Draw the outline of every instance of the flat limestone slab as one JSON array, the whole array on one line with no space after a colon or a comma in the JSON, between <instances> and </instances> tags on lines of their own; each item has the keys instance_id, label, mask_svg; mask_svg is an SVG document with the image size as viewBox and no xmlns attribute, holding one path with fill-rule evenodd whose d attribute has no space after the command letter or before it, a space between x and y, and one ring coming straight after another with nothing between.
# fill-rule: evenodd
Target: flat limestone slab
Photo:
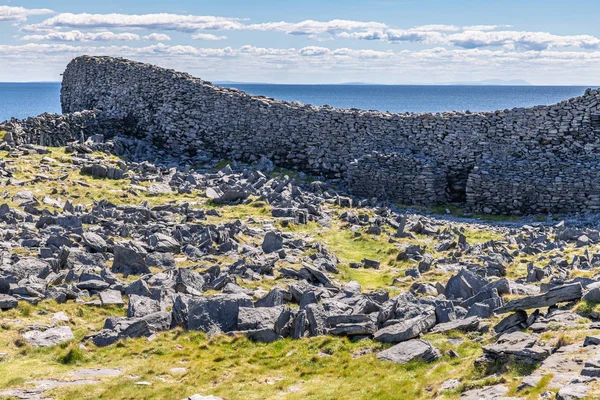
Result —
<instances>
[{"instance_id":1,"label":"flat limestone slab","mask_svg":"<svg viewBox=\"0 0 600 400\"><path fill-rule=\"evenodd\" d=\"M429 342L424 340L414 339L396 345L377 354L377 359L391 361L397 363L404 364L417 359L427 362L432 362L439 358L441 355L440 351Z\"/></svg>"},{"instance_id":2,"label":"flat limestone slab","mask_svg":"<svg viewBox=\"0 0 600 400\"><path fill-rule=\"evenodd\" d=\"M535 296L526 297L510 301L505 305L495 310L494 313L505 313L513 311L524 310L553 306L558 303L575 300L579 300L583 295L583 289L580 283L576 283L562 286L551 289L546 293Z\"/></svg>"},{"instance_id":3,"label":"flat limestone slab","mask_svg":"<svg viewBox=\"0 0 600 400\"><path fill-rule=\"evenodd\" d=\"M54 346L67 341L72 340L74 336L70 327L64 326L60 326L58 327L52 328L45 331L31 331L27 332L22 335L27 341L30 344L37 347L49 347Z\"/></svg>"}]
</instances>

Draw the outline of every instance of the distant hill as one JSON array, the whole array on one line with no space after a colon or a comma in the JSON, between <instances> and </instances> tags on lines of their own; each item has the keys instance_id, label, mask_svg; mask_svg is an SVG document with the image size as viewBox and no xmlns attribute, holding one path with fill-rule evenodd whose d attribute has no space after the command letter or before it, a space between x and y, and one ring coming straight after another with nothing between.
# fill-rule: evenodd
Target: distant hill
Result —
<instances>
[{"instance_id":1,"label":"distant hill","mask_svg":"<svg viewBox=\"0 0 600 400\"><path fill-rule=\"evenodd\" d=\"M441 85L454 85L477 86L531 86L531 83L527 82L528 81L518 79L512 80L490 79L475 81L458 82L454 82L438 83Z\"/></svg>"}]
</instances>

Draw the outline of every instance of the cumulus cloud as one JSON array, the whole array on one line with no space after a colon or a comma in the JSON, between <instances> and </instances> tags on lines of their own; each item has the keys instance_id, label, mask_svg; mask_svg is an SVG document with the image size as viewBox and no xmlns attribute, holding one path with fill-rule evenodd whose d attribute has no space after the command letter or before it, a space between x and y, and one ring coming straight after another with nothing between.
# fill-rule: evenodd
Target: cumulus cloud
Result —
<instances>
[{"instance_id":1,"label":"cumulus cloud","mask_svg":"<svg viewBox=\"0 0 600 400\"><path fill-rule=\"evenodd\" d=\"M54 14L55 12L49 9L29 9L22 7L17 7L1 5L0 8L0 21L18 22L22 22L26 21L29 16L42 15Z\"/></svg>"},{"instance_id":2,"label":"cumulus cloud","mask_svg":"<svg viewBox=\"0 0 600 400\"><path fill-rule=\"evenodd\" d=\"M28 41L46 41L69 42L89 42L100 41L104 42L111 41L134 41L142 39L138 34L128 33L116 33L107 31L101 32L89 32L85 33L77 30L72 31L62 32L52 32L47 34L35 35L27 35L22 37L21 40Z\"/></svg>"},{"instance_id":3,"label":"cumulus cloud","mask_svg":"<svg viewBox=\"0 0 600 400\"><path fill-rule=\"evenodd\" d=\"M340 48L332 51L331 53L335 56L347 57L351 58L364 59L368 59L389 58L394 56L394 54L391 50L389 51L379 51L367 49L358 50L354 49L346 48Z\"/></svg>"},{"instance_id":4,"label":"cumulus cloud","mask_svg":"<svg viewBox=\"0 0 600 400\"><path fill-rule=\"evenodd\" d=\"M212 16L204 16L169 14L165 13L157 14L132 15L128 14L84 14L62 13L36 24L25 25L22 30L28 32L45 32L59 28L72 29L83 29L140 28L152 30L169 30L185 32L194 32L204 30L251 30L256 31L279 32L294 35L316 35L325 33L332 34L340 32L385 29L388 25L378 22L366 22L340 19L325 21L306 20L299 22L289 22L283 21L252 24L245 23L243 19ZM203 40L216 40L203 38L204 33L197 33L197 38Z\"/></svg>"},{"instance_id":5,"label":"cumulus cloud","mask_svg":"<svg viewBox=\"0 0 600 400\"><path fill-rule=\"evenodd\" d=\"M447 42L458 47L469 48L504 46L511 48L521 48L529 50L544 50L552 48L565 47L576 47L592 49L600 48L600 39L589 35L577 35L563 36L542 32L497 31L495 32L473 31L466 31L461 33L450 35L446 37Z\"/></svg>"},{"instance_id":6,"label":"cumulus cloud","mask_svg":"<svg viewBox=\"0 0 600 400\"><path fill-rule=\"evenodd\" d=\"M366 22L347 20L320 21L308 20L296 23L284 22L272 22L246 25L243 29L261 31L275 31L293 35L312 35L324 33L333 34L339 32L361 30L368 30L383 29L387 27L387 24L376 22Z\"/></svg>"},{"instance_id":7,"label":"cumulus cloud","mask_svg":"<svg viewBox=\"0 0 600 400\"><path fill-rule=\"evenodd\" d=\"M219 36L212 34L203 33L200 33L192 35L192 39L200 40L213 41L226 40L228 36Z\"/></svg>"},{"instance_id":8,"label":"cumulus cloud","mask_svg":"<svg viewBox=\"0 0 600 400\"><path fill-rule=\"evenodd\" d=\"M210 16L203 16L168 14L147 14L141 15L119 14L83 14L63 13L47 19L38 24L25 25L22 30L28 32L42 32L59 28L83 29L102 28L140 28L152 30L169 30L185 32L193 32L199 30L223 30L242 29L244 25L238 19Z\"/></svg>"},{"instance_id":9,"label":"cumulus cloud","mask_svg":"<svg viewBox=\"0 0 600 400\"><path fill-rule=\"evenodd\" d=\"M157 44L140 47L61 43L30 43L21 45L0 45L0 57L4 62L0 78L13 78L26 71L39 71L42 64L44 72L33 75L39 78L57 79L70 59L81 54L106 55L125 57L187 71L204 78L270 80L315 82L315 77L322 81L337 82L347 80L368 79L375 82L403 83L468 79L481 79L500 75L505 78L517 76L530 80L539 79L537 72L543 69L550 82L572 84L585 84L584 80L597 76L597 66L600 61L600 51L532 50L517 52L502 48L498 49L433 48L421 50L378 51L365 49L331 48L312 46L300 48L268 48L251 46L214 48L200 48L192 46ZM277 71L281 73L275 78Z\"/></svg>"},{"instance_id":10,"label":"cumulus cloud","mask_svg":"<svg viewBox=\"0 0 600 400\"><path fill-rule=\"evenodd\" d=\"M165 34L153 33L142 37L144 40L155 41L170 41L171 39L170 35Z\"/></svg>"},{"instance_id":11,"label":"cumulus cloud","mask_svg":"<svg viewBox=\"0 0 600 400\"><path fill-rule=\"evenodd\" d=\"M504 47L509 49L538 51L556 48L562 48L575 47L585 49L600 49L600 39L590 35L557 35L545 32L509 31L497 31L496 29L506 27L501 25L482 25L463 27L458 27L443 25L428 25L409 29L391 29L356 32L342 32L335 35L340 38L349 38L363 40L369 40L386 41L392 43L411 42L427 44L454 46L467 49L491 47Z\"/></svg>"},{"instance_id":12,"label":"cumulus cloud","mask_svg":"<svg viewBox=\"0 0 600 400\"><path fill-rule=\"evenodd\" d=\"M330 53L330 50L326 48L322 47L314 46L308 46L301 49L300 50L300 55L305 56L311 57L316 56L320 56L325 55Z\"/></svg>"},{"instance_id":13,"label":"cumulus cloud","mask_svg":"<svg viewBox=\"0 0 600 400\"><path fill-rule=\"evenodd\" d=\"M257 47L249 45L244 45L239 50L239 54L247 55L264 56L277 56L290 55L297 54L297 50L294 48L271 48Z\"/></svg>"}]
</instances>

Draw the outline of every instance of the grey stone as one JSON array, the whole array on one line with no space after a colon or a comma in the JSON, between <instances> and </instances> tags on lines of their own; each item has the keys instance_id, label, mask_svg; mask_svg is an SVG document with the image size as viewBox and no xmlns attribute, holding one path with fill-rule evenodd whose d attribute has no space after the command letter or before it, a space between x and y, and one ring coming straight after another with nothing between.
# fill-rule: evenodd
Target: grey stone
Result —
<instances>
[{"instance_id":1,"label":"grey stone","mask_svg":"<svg viewBox=\"0 0 600 400\"><path fill-rule=\"evenodd\" d=\"M100 299L102 303L102 305L112 305L123 306L124 304L122 297L121 292L117 290L112 290L108 289L110 290L105 290L100 293Z\"/></svg>"},{"instance_id":2,"label":"grey stone","mask_svg":"<svg viewBox=\"0 0 600 400\"><path fill-rule=\"evenodd\" d=\"M107 289L110 285L106 282L102 280L93 279L77 283L78 284L76 286L80 289L84 290L88 290L101 291Z\"/></svg>"},{"instance_id":3,"label":"grey stone","mask_svg":"<svg viewBox=\"0 0 600 400\"><path fill-rule=\"evenodd\" d=\"M470 298L481 291L481 289L488 283L484 278L480 277L468 270L462 269L458 274L450 278L445 287L445 296L449 299L466 299Z\"/></svg>"},{"instance_id":4,"label":"grey stone","mask_svg":"<svg viewBox=\"0 0 600 400\"><path fill-rule=\"evenodd\" d=\"M149 242L152 247L154 251L165 253L180 253L181 247L179 243L173 238L164 234L160 233L156 233L150 237Z\"/></svg>"},{"instance_id":5,"label":"grey stone","mask_svg":"<svg viewBox=\"0 0 600 400\"><path fill-rule=\"evenodd\" d=\"M120 245L114 245L114 256L113 265L111 271L116 273L131 274L143 274L150 273L150 271L146 264L143 256L136 251L127 247Z\"/></svg>"},{"instance_id":6,"label":"grey stone","mask_svg":"<svg viewBox=\"0 0 600 400\"><path fill-rule=\"evenodd\" d=\"M239 307L237 326L237 329L242 331L247 330L254 330L269 329L273 330L276 321L283 310L283 306L277 307L261 307L257 308L247 307Z\"/></svg>"},{"instance_id":7,"label":"grey stone","mask_svg":"<svg viewBox=\"0 0 600 400\"><path fill-rule=\"evenodd\" d=\"M107 249L107 244L105 240L99 235L95 233L91 232L85 232L82 236L85 244L92 250L97 252L104 253Z\"/></svg>"},{"instance_id":8,"label":"grey stone","mask_svg":"<svg viewBox=\"0 0 600 400\"><path fill-rule=\"evenodd\" d=\"M380 268L380 261L378 260L374 260L365 258L365 259L362 260L362 264L365 268L378 269Z\"/></svg>"},{"instance_id":9,"label":"grey stone","mask_svg":"<svg viewBox=\"0 0 600 400\"><path fill-rule=\"evenodd\" d=\"M232 294L230 295L219 295L211 297L203 297L190 299L188 305L188 324L187 328L190 330L200 330L210 333L228 332L238 330L238 319L240 307L252 307L252 302L250 298L243 294Z\"/></svg>"},{"instance_id":10,"label":"grey stone","mask_svg":"<svg viewBox=\"0 0 600 400\"><path fill-rule=\"evenodd\" d=\"M569 384L561 388L558 392L556 396L556 400L567 400L586 399L590 389L586 384L582 383L572 383L574 384Z\"/></svg>"},{"instance_id":11,"label":"grey stone","mask_svg":"<svg viewBox=\"0 0 600 400\"><path fill-rule=\"evenodd\" d=\"M18 301L15 297L8 295L4 294L0 294L0 310L6 310L10 309L15 308L18 306Z\"/></svg>"},{"instance_id":12,"label":"grey stone","mask_svg":"<svg viewBox=\"0 0 600 400\"><path fill-rule=\"evenodd\" d=\"M441 355L440 351L429 342L424 340L413 339L403 343L398 344L386 350L377 353L377 358L381 360L391 361L397 363L404 364L414 360L421 360L427 362L432 362L438 359Z\"/></svg>"},{"instance_id":13,"label":"grey stone","mask_svg":"<svg viewBox=\"0 0 600 400\"><path fill-rule=\"evenodd\" d=\"M457 319L446 323L442 323L437 325L432 329L431 333L443 333L453 331L460 331L467 332L480 331L482 328L480 317L474 316L464 319Z\"/></svg>"},{"instance_id":14,"label":"grey stone","mask_svg":"<svg viewBox=\"0 0 600 400\"><path fill-rule=\"evenodd\" d=\"M378 341L390 343L399 343L417 337L421 334L426 332L434 326L436 322L435 311L429 311L424 314L387 327L379 330L374 334L374 339Z\"/></svg>"},{"instance_id":15,"label":"grey stone","mask_svg":"<svg viewBox=\"0 0 600 400\"><path fill-rule=\"evenodd\" d=\"M75 339L70 327L64 326L59 326L42 331L36 330L28 331L21 336L30 344L36 347L50 347Z\"/></svg>"},{"instance_id":16,"label":"grey stone","mask_svg":"<svg viewBox=\"0 0 600 400\"><path fill-rule=\"evenodd\" d=\"M494 331L498 333L502 333L510 330L514 328L523 328L526 323L528 319L527 312L520 310L502 319L499 323L494 326Z\"/></svg>"},{"instance_id":17,"label":"grey stone","mask_svg":"<svg viewBox=\"0 0 600 400\"><path fill-rule=\"evenodd\" d=\"M279 250L283 248L283 240L282 235L276 232L271 231L266 233L263 242L261 246L263 251L268 254Z\"/></svg>"},{"instance_id":18,"label":"grey stone","mask_svg":"<svg viewBox=\"0 0 600 400\"><path fill-rule=\"evenodd\" d=\"M483 350L485 355L492 359L505 361L512 358L517 362L528 364L534 364L542 361L548 357L551 353L549 348L539 346L535 337L529 334L516 331L518 332L506 333L499 337L496 343L483 346Z\"/></svg>"},{"instance_id":19,"label":"grey stone","mask_svg":"<svg viewBox=\"0 0 600 400\"><path fill-rule=\"evenodd\" d=\"M128 296L129 300L128 305L127 316L130 318L141 317L161 311L160 303L159 302L148 297L141 296L132 294Z\"/></svg>"},{"instance_id":20,"label":"grey stone","mask_svg":"<svg viewBox=\"0 0 600 400\"><path fill-rule=\"evenodd\" d=\"M505 305L495 310L496 313L504 313L512 311L523 310L534 308L539 308L552 306L557 304L557 303L581 299L582 295L582 287L580 283L573 283L575 284L566 285L554 288L543 294L536 296L531 296L510 301Z\"/></svg>"}]
</instances>

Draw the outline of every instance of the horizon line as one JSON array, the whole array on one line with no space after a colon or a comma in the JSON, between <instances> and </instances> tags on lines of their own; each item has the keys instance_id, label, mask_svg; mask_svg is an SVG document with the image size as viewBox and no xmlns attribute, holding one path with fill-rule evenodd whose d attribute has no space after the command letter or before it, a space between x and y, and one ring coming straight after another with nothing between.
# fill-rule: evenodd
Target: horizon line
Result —
<instances>
[{"instance_id":1,"label":"horizon line","mask_svg":"<svg viewBox=\"0 0 600 400\"><path fill-rule=\"evenodd\" d=\"M478 83L478 81L470 83L446 83L442 82L432 83L380 83L358 82L322 83L287 83L265 82L248 82L226 81L217 81L203 80L216 85L273 85L286 86L284 85L295 86L473 86L477 87L490 86L530 87L575 87L600 88L600 84L596 85L582 84L539 84L525 83L521 84L505 83ZM0 84L24 84L47 83L54 83L61 84L63 81L0 81Z\"/></svg>"}]
</instances>

